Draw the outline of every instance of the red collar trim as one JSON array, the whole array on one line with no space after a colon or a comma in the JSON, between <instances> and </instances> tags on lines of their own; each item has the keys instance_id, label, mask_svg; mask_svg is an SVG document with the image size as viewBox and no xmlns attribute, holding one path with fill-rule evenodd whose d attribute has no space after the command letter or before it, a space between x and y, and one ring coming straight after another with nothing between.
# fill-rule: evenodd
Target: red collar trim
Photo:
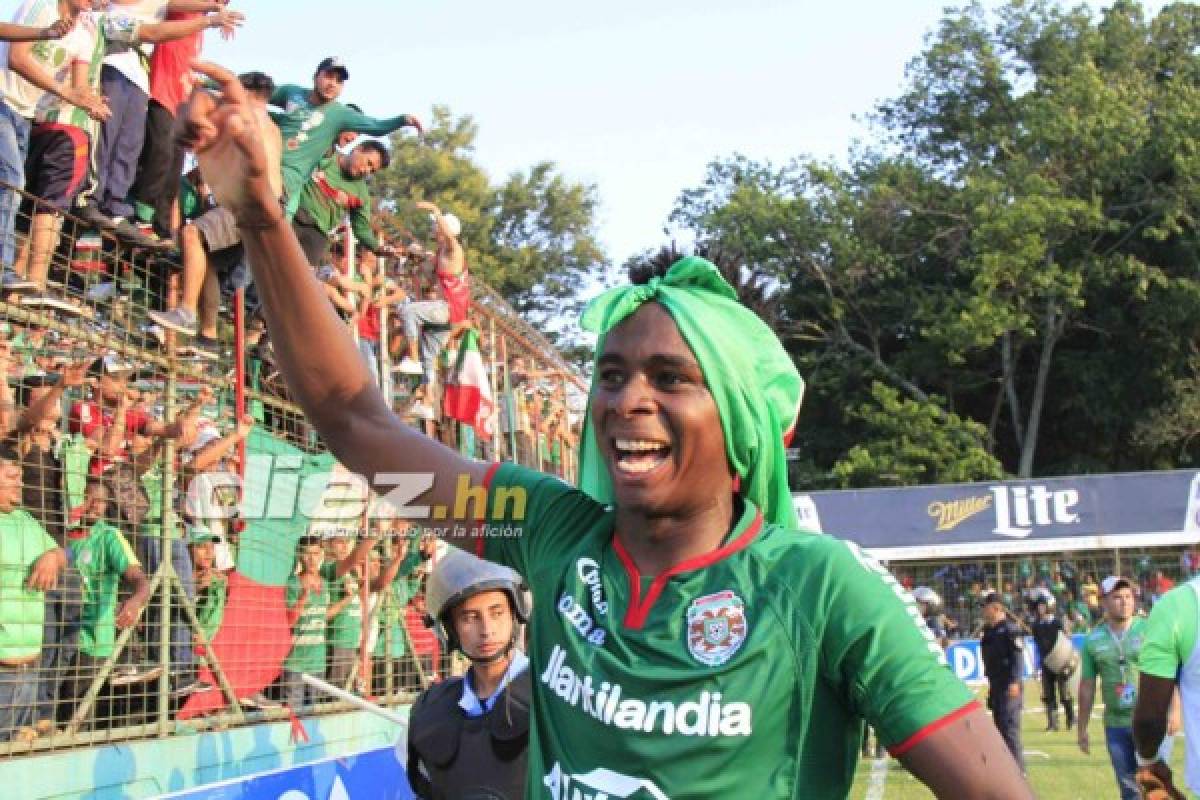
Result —
<instances>
[{"instance_id":1,"label":"red collar trim","mask_svg":"<svg viewBox=\"0 0 1200 800\"><path fill-rule=\"evenodd\" d=\"M763 518L760 510L754 507L754 516L744 531L731 542L713 551L681 562L656 575L644 598L640 594L641 576L632 558L617 536L613 535L613 549L624 567L629 581L631 599L622 624L629 629L640 630L644 625L650 611L671 578L682 573L706 568L726 558L747 547L762 529Z\"/></svg>"}]
</instances>

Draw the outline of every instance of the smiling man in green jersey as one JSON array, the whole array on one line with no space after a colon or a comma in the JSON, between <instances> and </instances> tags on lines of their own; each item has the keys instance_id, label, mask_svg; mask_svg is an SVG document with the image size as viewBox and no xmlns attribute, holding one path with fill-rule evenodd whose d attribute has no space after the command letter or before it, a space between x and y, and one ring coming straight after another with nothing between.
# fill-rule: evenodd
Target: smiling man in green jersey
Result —
<instances>
[{"instance_id":1,"label":"smiling man in green jersey","mask_svg":"<svg viewBox=\"0 0 1200 800\"><path fill-rule=\"evenodd\" d=\"M222 85L224 95L195 94L184 114L184 134L217 198L238 217L283 374L294 395L341 463L371 480L396 472L432 473L433 485L419 502L449 511L458 528L486 519L473 536L452 541L522 571L535 596L528 649L535 696L526 798L670 798L753 797L757 800L847 796L865 719L905 766L942 798L1022 800L1032 795L1003 741L966 688L952 675L907 592L883 569L847 542L797 530L786 478L785 444L797 412L802 382L778 340L737 298L713 264L698 258L680 259L592 302L584 325L599 334L598 355L580 463L581 491L519 466L474 463L396 419L359 358L353 340L329 307L265 178L265 159L244 94L227 70L204 66Z\"/></svg>"}]
</instances>

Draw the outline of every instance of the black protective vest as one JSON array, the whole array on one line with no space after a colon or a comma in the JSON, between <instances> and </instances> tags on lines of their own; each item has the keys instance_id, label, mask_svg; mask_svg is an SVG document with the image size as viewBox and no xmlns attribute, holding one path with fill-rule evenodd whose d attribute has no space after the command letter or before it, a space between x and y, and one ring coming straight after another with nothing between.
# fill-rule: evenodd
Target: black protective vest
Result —
<instances>
[{"instance_id":1,"label":"black protective vest","mask_svg":"<svg viewBox=\"0 0 1200 800\"><path fill-rule=\"evenodd\" d=\"M478 718L468 718L458 704L462 694L462 677L449 679L430 687L418 699L411 709L408 739L408 777L415 794L423 800L521 800L524 796L529 729L531 686L530 669L525 669L502 690L491 711Z\"/></svg>"}]
</instances>

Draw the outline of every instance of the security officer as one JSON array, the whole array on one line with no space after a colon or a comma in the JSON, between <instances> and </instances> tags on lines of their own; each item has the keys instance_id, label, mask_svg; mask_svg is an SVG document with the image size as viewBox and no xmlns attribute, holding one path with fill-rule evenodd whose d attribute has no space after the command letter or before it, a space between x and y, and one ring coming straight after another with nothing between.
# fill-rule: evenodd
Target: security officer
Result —
<instances>
[{"instance_id":1,"label":"security officer","mask_svg":"<svg viewBox=\"0 0 1200 800\"><path fill-rule=\"evenodd\" d=\"M519 575L510 569L483 561L461 551L450 550L432 571L426 593L426 604L435 632L447 648L460 650L472 664L465 675L434 684L419 697L410 712L408 778L416 796L422 800L518 800L524 796L531 688L527 657L516 646L528 613Z\"/></svg>"},{"instance_id":2,"label":"security officer","mask_svg":"<svg viewBox=\"0 0 1200 800\"><path fill-rule=\"evenodd\" d=\"M1074 730L1074 699L1071 692L1070 677L1077 662L1073 659L1064 665L1047 664L1047 659L1054 650L1060 638L1068 633L1062 622L1054 612L1055 598L1044 589L1035 599L1035 619L1031 629L1037 649L1041 674L1042 698L1047 715L1047 731L1058 731L1057 706L1060 701L1065 712L1066 730Z\"/></svg>"},{"instance_id":3,"label":"security officer","mask_svg":"<svg viewBox=\"0 0 1200 800\"><path fill-rule=\"evenodd\" d=\"M1023 772L1025 768L1020 738L1020 725L1022 705L1023 638L1021 629L1009 616L1002 597L993 591L984 600L984 613L985 625L981 642L981 653L985 672L989 685L988 705L996 725Z\"/></svg>"}]
</instances>

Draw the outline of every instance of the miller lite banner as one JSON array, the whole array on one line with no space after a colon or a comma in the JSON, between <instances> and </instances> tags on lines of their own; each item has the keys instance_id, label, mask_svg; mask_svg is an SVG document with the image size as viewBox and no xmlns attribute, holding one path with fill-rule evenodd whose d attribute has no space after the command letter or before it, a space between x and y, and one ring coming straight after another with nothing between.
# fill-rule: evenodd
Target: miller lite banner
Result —
<instances>
[{"instance_id":1,"label":"miller lite banner","mask_svg":"<svg viewBox=\"0 0 1200 800\"><path fill-rule=\"evenodd\" d=\"M1190 544L1200 541L1200 472L1183 470L886 489L827 491L793 494L801 527L852 540L880 560L908 560Z\"/></svg>"}]
</instances>

